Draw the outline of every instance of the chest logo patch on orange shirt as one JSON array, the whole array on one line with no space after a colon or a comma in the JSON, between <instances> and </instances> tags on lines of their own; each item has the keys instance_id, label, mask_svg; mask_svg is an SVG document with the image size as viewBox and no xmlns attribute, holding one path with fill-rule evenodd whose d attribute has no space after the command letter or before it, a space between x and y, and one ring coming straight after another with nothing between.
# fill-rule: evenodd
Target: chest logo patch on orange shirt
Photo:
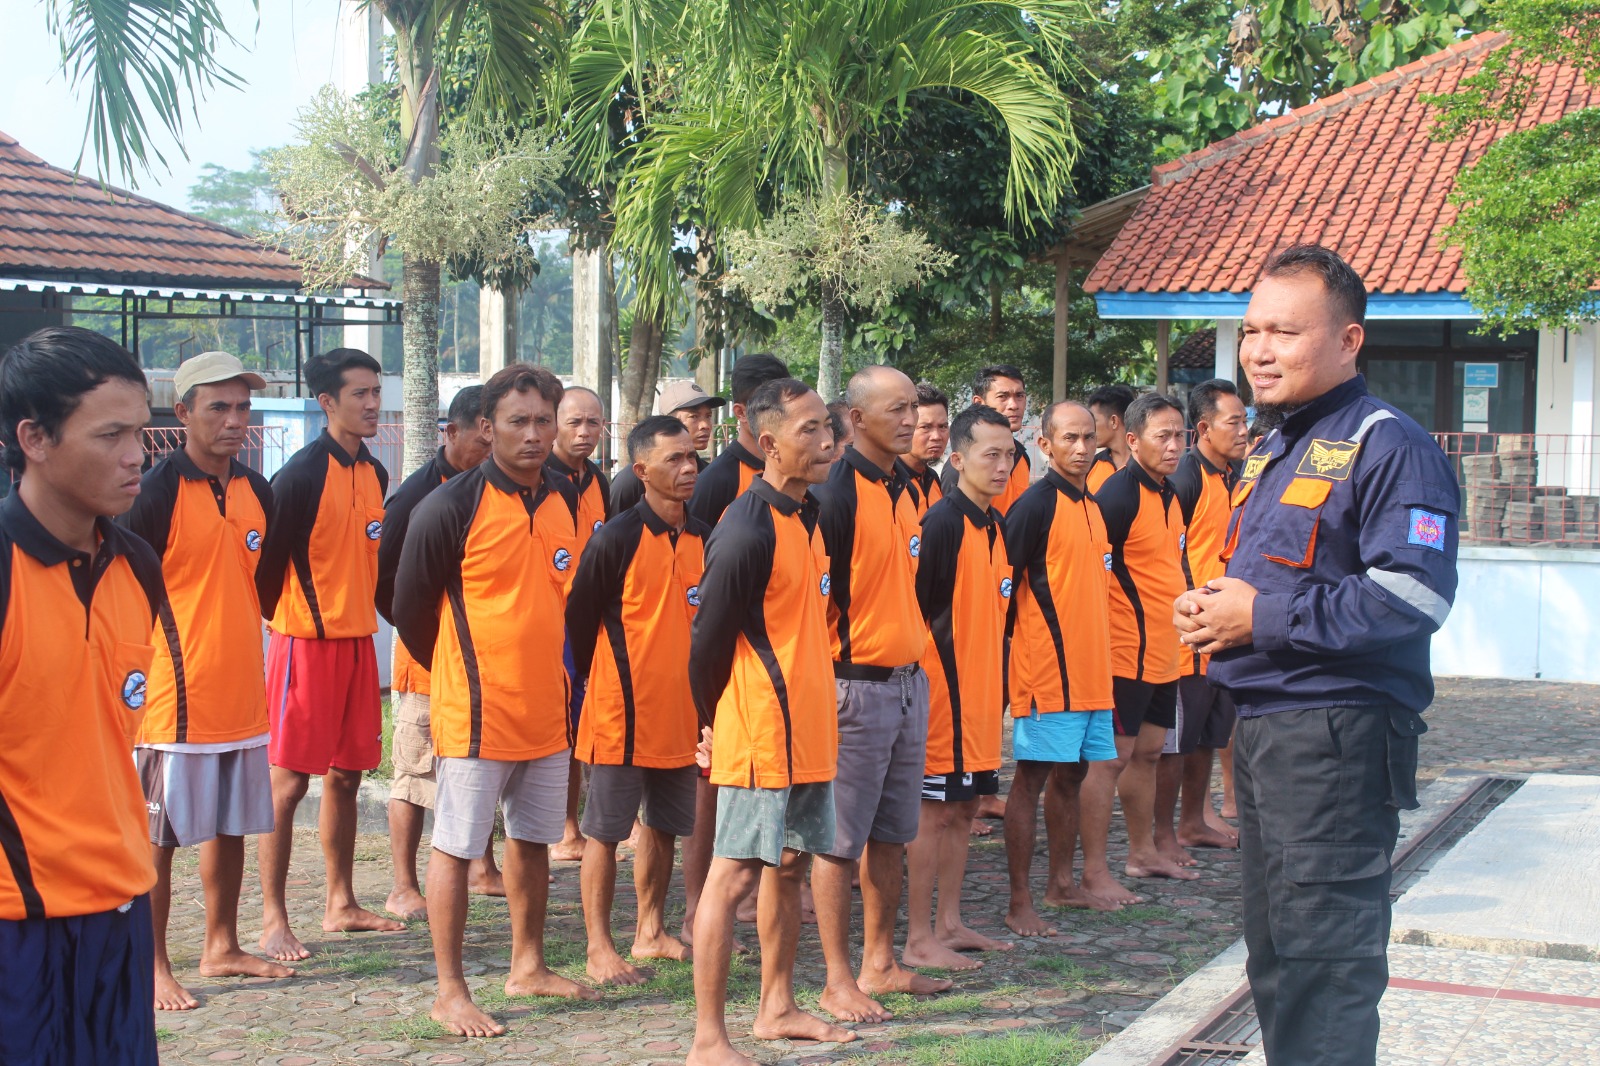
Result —
<instances>
[{"instance_id":1,"label":"chest logo patch on orange shirt","mask_svg":"<svg viewBox=\"0 0 1600 1066\"><path fill-rule=\"evenodd\" d=\"M821 577L819 584L820 593L823 597L827 597L831 591L831 574L824 573Z\"/></svg>"},{"instance_id":2,"label":"chest logo patch on orange shirt","mask_svg":"<svg viewBox=\"0 0 1600 1066\"><path fill-rule=\"evenodd\" d=\"M369 540L376 540L380 539L382 531L382 522L375 520L368 523L365 528L365 534Z\"/></svg>"},{"instance_id":3,"label":"chest logo patch on orange shirt","mask_svg":"<svg viewBox=\"0 0 1600 1066\"><path fill-rule=\"evenodd\" d=\"M919 535L912 535L909 542L909 553L912 558L918 558L920 554L921 540Z\"/></svg>"},{"instance_id":4,"label":"chest logo patch on orange shirt","mask_svg":"<svg viewBox=\"0 0 1600 1066\"><path fill-rule=\"evenodd\" d=\"M701 604L701 599L699 585L689 587L686 594L689 605L698 608Z\"/></svg>"},{"instance_id":5,"label":"chest logo patch on orange shirt","mask_svg":"<svg viewBox=\"0 0 1600 1066\"><path fill-rule=\"evenodd\" d=\"M146 674L142 671L134 670L127 675L122 685L121 698L125 706L132 710L139 710L144 706L146 699Z\"/></svg>"},{"instance_id":6,"label":"chest logo patch on orange shirt","mask_svg":"<svg viewBox=\"0 0 1600 1066\"><path fill-rule=\"evenodd\" d=\"M249 530L246 534L245 539L245 543L248 550L254 552L259 550L262 540L262 534L256 530Z\"/></svg>"},{"instance_id":7,"label":"chest logo patch on orange shirt","mask_svg":"<svg viewBox=\"0 0 1600 1066\"><path fill-rule=\"evenodd\" d=\"M554 554L553 559L553 564L558 571L564 572L571 566L571 553L565 548L558 548Z\"/></svg>"},{"instance_id":8,"label":"chest logo patch on orange shirt","mask_svg":"<svg viewBox=\"0 0 1600 1066\"><path fill-rule=\"evenodd\" d=\"M1000 595L1004 598L1010 598L1013 590L1013 580L1008 577L1002 579L1000 583Z\"/></svg>"}]
</instances>

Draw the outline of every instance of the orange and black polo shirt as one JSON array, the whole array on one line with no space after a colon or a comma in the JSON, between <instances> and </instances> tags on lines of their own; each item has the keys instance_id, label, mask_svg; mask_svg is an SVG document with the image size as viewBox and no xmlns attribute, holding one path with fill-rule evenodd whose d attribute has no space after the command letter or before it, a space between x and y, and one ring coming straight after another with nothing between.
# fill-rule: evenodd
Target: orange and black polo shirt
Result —
<instances>
[{"instance_id":1,"label":"orange and black polo shirt","mask_svg":"<svg viewBox=\"0 0 1600 1066\"><path fill-rule=\"evenodd\" d=\"M97 520L99 547L93 558L58 541L31 514L17 491L0 501L0 704L8 713L0 714L0 919L15 920L79 916L109 911L150 890L155 882L143 792L130 754L144 709L154 651L150 641L158 610L165 598L159 561L144 541L106 519Z\"/></svg>"},{"instance_id":2,"label":"orange and black polo shirt","mask_svg":"<svg viewBox=\"0 0 1600 1066\"><path fill-rule=\"evenodd\" d=\"M262 684L261 610L255 579L273 496L266 478L234 459L227 484L203 472L181 448L157 463L142 479L141 491L122 523L152 546L160 558L167 594L152 638L156 649L138 743L221 743L258 737L268 732L266 696Z\"/></svg>"},{"instance_id":3,"label":"orange and black polo shirt","mask_svg":"<svg viewBox=\"0 0 1600 1066\"><path fill-rule=\"evenodd\" d=\"M507 476L492 458L440 486L416 507L403 543L395 582L394 619L399 636L419 664L431 671L430 723L436 756L520 761L552 755L571 746L567 710L568 678L563 660L565 591L577 561L577 497L571 481L546 470L537 488L524 487Z\"/></svg>"},{"instance_id":4,"label":"orange and black polo shirt","mask_svg":"<svg viewBox=\"0 0 1600 1066\"><path fill-rule=\"evenodd\" d=\"M1026 447L1021 440L1014 438L1014 462L1010 479L1004 492L993 501L992 508L1004 517L1009 508L1031 484L1031 464ZM953 494L959 481L959 472L952 463L946 463L941 478L941 495L947 497Z\"/></svg>"},{"instance_id":5,"label":"orange and black polo shirt","mask_svg":"<svg viewBox=\"0 0 1600 1066\"><path fill-rule=\"evenodd\" d=\"M644 500L596 530L578 565L567 601L566 624L577 676L588 678L575 747L577 757L588 764L673 768L692 765L700 731L689 684L691 625L701 601L700 586L704 564L704 540L711 530L691 517L681 532L659 516Z\"/></svg>"},{"instance_id":6,"label":"orange and black polo shirt","mask_svg":"<svg viewBox=\"0 0 1600 1066\"><path fill-rule=\"evenodd\" d=\"M929 510L922 523L923 539L916 583L920 611L929 632L922 661L930 682L930 710L926 774L960 774L999 769L1001 762L1001 719L1006 698L1003 674L1005 627L1013 590L1013 576L1006 550L1003 521L995 509L982 510L958 488Z\"/></svg>"},{"instance_id":7,"label":"orange and black polo shirt","mask_svg":"<svg viewBox=\"0 0 1600 1066\"><path fill-rule=\"evenodd\" d=\"M690 515L712 528L718 524L727 507L757 479L764 469L765 458L751 451L736 439L707 465L698 476L694 493L688 505Z\"/></svg>"},{"instance_id":8,"label":"orange and black polo shirt","mask_svg":"<svg viewBox=\"0 0 1600 1066\"><path fill-rule=\"evenodd\" d=\"M1114 676L1157 684L1173 681L1179 676L1178 650L1180 643L1172 618L1174 601L1187 590L1182 567L1186 529L1172 482L1158 483L1131 457L1125 468L1110 477L1095 498L1101 508L1112 550L1111 643Z\"/></svg>"},{"instance_id":9,"label":"orange and black polo shirt","mask_svg":"<svg viewBox=\"0 0 1600 1066\"><path fill-rule=\"evenodd\" d=\"M383 528L387 472L362 443L352 458L326 431L290 458L272 479L273 505L256 575L262 611L273 631L292 637L324 639L369 636L377 631L375 596L378 551Z\"/></svg>"},{"instance_id":10,"label":"orange and black polo shirt","mask_svg":"<svg viewBox=\"0 0 1600 1066\"><path fill-rule=\"evenodd\" d=\"M580 558L594 532L598 531L613 513L610 500L610 482L597 463L590 459L584 460L580 469L575 470L553 453L547 459L546 466L555 475L569 479L577 491L579 499L577 523L579 541L578 554Z\"/></svg>"},{"instance_id":11,"label":"orange and black polo shirt","mask_svg":"<svg viewBox=\"0 0 1600 1066\"><path fill-rule=\"evenodd\" d=\"M1014 611L1010 657L1011 710L1014 717L1027 717L1034 708L1040 713L1104 710L1113 707L1109 604L1112 552L1099 505L1055 470L1051 469L1017 501L1005 520L1006 548L1014 569Z\"/></svg>"},{"instance_id":12,"label":"orange and black polo shirt","mask_svg":"<svg viewBox=\"0 0 1600 1066\"><path fill-rule=\"evenodd\" d=\"M690 685L700 724L713 727L712 784L771 789L833 780L837 767L838 728L826 610L831 581L813 497L798 502L759 478L731 504L707 542L700 608L693 623L689 663Z\"/></svg>"},{"instance_id":13,"label":"orange and black polo shirt","mask_svg":"<svg viewBox=\"0 0 1600 1066\"><path fill-rule=\"evenodd\" d=\"M419 468L406 478L386 502L383 531L379 545L375 602L378 613L392 624L394 620L393 605L395 580L405 537L414 510L427 495L459 473L447 460L441 446L432 461ZM431 694L430 672L415 662L401 639L394 642L391 675L391 689L396 693Z\"/></svg>"},{"instance_id":14,"label":"orange and black polo shirt","mask_svg":"<svg viewBox=\"0 0 1600 1066\"><path fill-rule=\"evenodd\" d=\"M1086 482L1090 493L1097 493L1105 483L1117 469L1113 458L1109 449L1100 449L1096 453L1086 478Z\"/></svg>"},{"instance_id":15,"label":"orange and black polo shirt","mask_svg":"<svg viewBox=\"0 0 1600 1066\"><path fill-rule=\"evenodd\" d=\"M1185 547L1181 564L1188 589L1204 586L1213 579L1225 575L1226 564L1221 557L1232 511L1231 496L1236 478L1231 468L1216 468L1195 447L1186 453L1169 481L1174 488L1186 528ZM1205 675L1210 657L1180 642L1180 675Z\"/></svg>"},{"instance_id":16,"label":"orange and black polo shirt","mask_svg":"<svg viewBox=\"0 0 1600 1066\"><path fill-rule=\"evenodd\" d=\"M820 529L830 562L831 586L828 615L835 677L856 680L888 680L892 669L917 663L925 645L925 634L918 615L915 576L922 535L914 488L895 466L884 472L850 446L833 466L828 481L812 490L820 509Z\"/></svg>"},{"instance_id":17,"label":"orange and black polo shirt","mask_svg":"<svg viewBox=\"0 0 1600 1066\"><path fill-rule=\"evenodd\" d=\"M926 514L927 510L943 497L939 473L931 463L925 464L919 473L901 458L896 460L897 467L917 491L917 509L919 517Z\"/></svg>"},{"instance_id":18,"label":"orange and black polo shirt","mask_svg":"<svg viewBox=\"0 0 1600 1066\"><path fill-rule=\"evenodd\" d=\"M632 464L624 462L618 469L610 484L610 515L620 515L636 505L643 499L644 487L641 481L634 473ZM700 454L696 453L697 474L703 474L710 464Z\"/></svg>"}]
</instances>

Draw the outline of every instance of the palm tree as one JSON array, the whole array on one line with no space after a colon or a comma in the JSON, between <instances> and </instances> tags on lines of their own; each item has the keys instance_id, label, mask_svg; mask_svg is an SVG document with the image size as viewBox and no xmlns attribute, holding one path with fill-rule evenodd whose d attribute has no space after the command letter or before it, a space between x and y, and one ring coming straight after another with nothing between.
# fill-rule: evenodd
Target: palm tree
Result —
<instances>
[{"instance_id":1,"label":"palm tree","mask_svg":"<svg viewBox=\"0 0 1600 1066\"><path fill-rule=\"evenodd\" d=\"M611 40L632 42L634 64L673 71L656 92L648 135L638 148L617 203L617 241L637 263L639 298L645 310L665 308L676 298L680 282L673 255L680 196L693 186L711 230L757 228L763 190L783 196L808 195L831 201L850 194L856 162L871 136L897 126L926 94L946 93L978 101L1003 129L1009 142L1006 207L1011 218L1026 218L1028 206L1049 210L1066 187L1077 146L1065 94L1040 58L1063 70L1071 31L1090 16L1084 0L695 0L687 5L666 0L616 0L598 11L617 26ZM824 281L821 287L822 332L818 388L826 397L838 394L846 310L843 292Z\"/></svg>"},{"instance_id":2,"label":"palm tree","mask_svg":"<svg viewBox=\"0 0 1600 1066\"><path fill-rule=\"evenodd\" d=\"M231 37L216 0L49 0L48 25L63 46L63 66L75 85L88 85L91 101L87 141L93 144L103 167L113 163L127 177L149 169L151 155L162 156L147 144L150 115L182 143L184 106L219 85L237 85L237 79L216 61L217 41ZM438 161L439 112L437 59L440 49L449 47L469 14L477 13L485 20L488 41L476 85L477 100L486 113L542 111L550 84L549 57L563 52L566 30L563 0L367 0L394 27L402 141L406 146L404 175L415 184L431 174ZM404 414L406 429L404 473L430 460L437 442L439 263L406 255L403 260Z\"/></svg>"}]
</instances>

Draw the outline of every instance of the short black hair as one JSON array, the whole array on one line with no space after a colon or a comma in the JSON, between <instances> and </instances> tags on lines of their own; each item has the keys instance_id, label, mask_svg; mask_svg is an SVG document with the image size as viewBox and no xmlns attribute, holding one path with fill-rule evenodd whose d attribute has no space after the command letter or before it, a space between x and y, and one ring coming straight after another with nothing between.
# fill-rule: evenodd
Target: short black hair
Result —
<instances>
[{"instance_id":1,"label":"short black hair","mask_svg":"<svg viewBox=\"0 0 1600 1066\"><path fill-rule=\"evenodd\" d=\"M1267 261L1261 273L1262 278L1293 276L1309 270L1318 276L1345 320L1360 325L1364 323L1368 297L1364 282L1348 263L1335 252L1321 245L1308 243L1294 245L1273 254Z\"/></svg>"},{"instance_id":2,"label":"short black hair","mask_svg":"<svg viewBox=\"0 0 1600 1066\"><path fill-rule=\"evenodd\" d=\"M1279 408L1263 406L1257 408L1256 416L1249 429L1249 436L1252 441L1266 436L1283 423L1286 414Z\"/></svg>"},{"instance_id":3,"label":"short black hair","mask_svg":"<svg viewBox=\"0 0 1600 1066\"><path fill-rule=\"evenodd\" d=\"M470 385L457 392L448 406L446 420L464 430L472 430L476 428L478 420L482 413L484 387L480 385Z\"/></svg>"},{"instance_id":4,"label":"short black hair","mask_svg":"<svg viewBox=\"0 0 1600 1066\"><path fill-rule=\"evenodd\" d=\"M499 401L512 392L524 393L532 390L536 391L555 409L559 404L565 389L559 379L547 369L520 362L511 364L494 374L484 386L482 417L493 422Z\"/></svg>"},{"instance_id":5,"label":"short black hair","mask_svg":"<svg viewBox=\"0 0 1600 1066\"><path fill-rule=\"evenodd\" d=\"M788 403L814 391L805 382L789 377L783 377L764 382L755 389L746 402L746 415L753 432L757 434L781 424Z\"/></svg>"},{"instance_id":6,"label":"short black hair","mask_svg":"<svg viewBox=\"0 0 1600 1066\"><path fill-rule=\"evenodd\" d=\"M950 448L952 452L964 452L974 441L974 428L980 423L994 425L1004 428L1008 434L1011 432L1009 419L995 408L975 403L958 414L952 422L950 434Z\"/></svg>"},{"instance_id":7,"label":"short black hair","mask_svg":"<svg viewBox=\"0 0 1600 1066\"><path fill-rule=\"evenodd\" d=\"M844 399L838 399L826 405L829 412L832 431L836 442L843 441L849 429L848 417L851 407L850 403Z\"/></svg>"},{"instance_id":8,"label":"short black hair","mask_svg":"<svg viewBox=\"0 0 1600 1066\"><path fill-rule=\"evenodd\" d=\"M981 367L976 373L972 381L973 397L978 400L984 398L996 379L1007 378L1021 383L1026 389L1026 383L1021 370L1013 364L991 364Z\"/></svg>"},{"instance_id":9,"label":"short black hair","mask_svg":"<svg viewBox=\"0 0 1600 1066\"><path fill-rule=\"evenodd\" d=\"M739 358L732 369L730 378L732 399L734 403L748 405L755 392L763 385L776 380L790 379L790 371L782 361L769 353L752 353Z\"/></svg>"},{"instance_id":10,"label":"short black hair","mask_svg":"<svg viewBox=\"0 0 1600 1066\"><path fill-rule=\"evenodd\" d=\"M313 358L304 365L303 374L306 384L314 398L329 394L337 400L344 383L344 372L351 369L366 369L381 376L382 367L370 354L355 348L335 348L324 354Z\"/></svg>"},{"instance_id":11,"label":"short black hair","mask_svg":"<svg viewBox=\"0 0 1600 1066\"><path fill-rule=\"evenodd\" d=\"M629 432L626 443L630 463L638 461L641 455L655 447L659 437L685 435L690 432L687 427L673 415L653 415L642 420Z\"/></svg>"},{"instance_id":12,"label":"short black hair","mask_svg":"<svg viewBox=\"0 0 1600 1066\"><path fill-rule=\"evenodd\" d=\"M1137 436L1141 435L1150 418L1161 411L1168 410L1177 412L1181 420L1184 412L1182 407L1176 400L1162 393L1150 392L1140 396L1130 404L1123 418L1127 431Z\"/></svg>"},{"instance_id":13,"label":"short black hair","mask_svg":"<svg viewBox=\"0 0 1600 1066\"><path fill-rule=\"evenodd\" d=\"M1092 421L1093 414L1085 404L1072 400L1060 400L1052 403L1046 407L1041 417L1041 433L1047 437L1052 434L1054 417L1058 410L1065 407L1075 407L1083 411L1090 416Z\"/></svg>"},{"instance_id":14,"label":"short black hair","mask_svg":"<svg viewBox=\"0 0 1600 1066\"><path fill-rule=\"evenodd\" d=\"M1239 393L1236 385L1227 379L1213 378L1194 386L1189 392L1187 400L1189 422L1191 426L1197 426L1202 421L1209 421L1216 413L1221 397L1225 395L1238 397Z\"/></svg>"},{"instance_id":15,"label":"short black hair","mask_svg":"<svg viewBox=\"0 0 1600 1066\"><path fill-rule=\"evenodd\" d=\"M917 402L919 406L944 406L948 411L949 405L948 395L929 382L924 380L916 383Z\"/></svg>"},{"instance_id":16,"label":"short black hair","mask_svg":"<svg viewBox=\"0 0 1600 1066\"><path fill-rule=\"evenodd\" d=\"M18 425L24 421L35 421L53 442L58 440L63 425L79 406L83 396L110 380L121 380L147 388L147 380L137 360L129 351L100 333L80 327L45 327L27 335L0 358L0 437L7 468L20 475L26 460L18 439Z\"/></svg>"},{"instance_id":17,"label":"short black hair","mask_svg":"<svg viewBox=\"0 0 1600 1066\"><path fill-rule=\"evenodd\" d=\"M1091 409L1098 407L1106 409L1126 421L1126 411L1138 395L1131 386L1121 383L1115 383L1100 386L1091 391L1085 399L1085 405Z\"/></svg>"}]
</instances>

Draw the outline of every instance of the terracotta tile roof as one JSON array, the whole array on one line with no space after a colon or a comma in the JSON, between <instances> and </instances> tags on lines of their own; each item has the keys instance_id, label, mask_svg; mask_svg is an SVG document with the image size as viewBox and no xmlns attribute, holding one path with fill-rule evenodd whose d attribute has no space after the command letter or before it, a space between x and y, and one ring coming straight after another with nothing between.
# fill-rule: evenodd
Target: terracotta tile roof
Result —
<instances>
[{"instance_id":1,"label":"terracotta tile roof","mask_svg":"<svg viewBox=\"0 0 1600 1066\"><path fill-rule=\"evenodd\" d=\"M1571 68L1549 65L1538 70L1538 99L1515 124L1485 125L1452 142L1437 143L1428 138L1435 114L1422 97L1451 91L1507 38L1499 33L1473 38L1153 169L1153 188L1086 279L1089 292L1246 292L1273 251L1301 241L1320 242L1343 254L1375 293L1411 294L1465 291L1459 249L1442 247L1437 235L1456 218L1456 208L1447 202L1456 174L1498 137L1600 103L1600 90Z\"/></svg>"},{"instance_id":2,"label":"terracotta tile roof","mask_svg":"<svg viewBox=\"0 0 1600 1066\"><path fill-rule=\"evenodd\" d=\"M1216 330L1211 327L1193 331L1169 356L1169 369L1195 369L1212 370L1215 364Z\"/></svg>"},{"instance_id":3,"label":"terracotta tile roof","mask_svg":"<svg viewBox=\"0 0 1600 1066\"><path fill-rule=\"evenodd\" d=\"M102 189L94 180L78 177L28 152L12 137L0 131L0 275L45 280L122 282L156 286L270 289L299 289L302 275L298 266L288 255L265 248L238 232L120 189ZM384 288L383 284L359 278L360 287Z\"/></svg>"}]
</instances>

